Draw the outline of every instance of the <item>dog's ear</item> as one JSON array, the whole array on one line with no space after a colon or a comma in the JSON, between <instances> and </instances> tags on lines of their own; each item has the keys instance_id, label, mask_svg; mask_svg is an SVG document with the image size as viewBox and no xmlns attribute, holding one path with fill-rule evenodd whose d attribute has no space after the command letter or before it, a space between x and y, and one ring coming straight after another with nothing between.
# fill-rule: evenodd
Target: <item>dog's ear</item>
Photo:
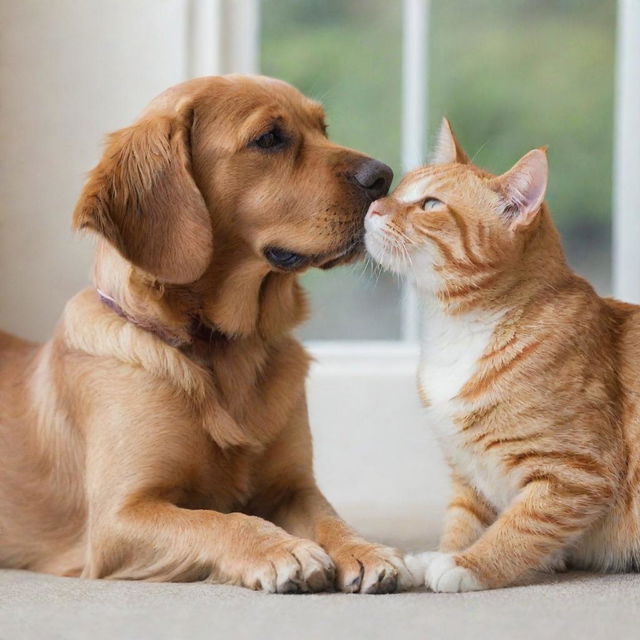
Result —
<instances>
[{"instance_id":1,"label":"dog's ear","mask_svg":"<svg viewBox=\"0 0 640 640\"><path fill-rule=\"evenodd\" d=\"M210 216L203 197L193 179L191 168L190 135L193 121L193 109L186 108L174 115L158 114L145 116L132 126L109 135L102 159L90 174L73 215L73 228L90 229L102 235L131 263L167 283L184 284L195 281L204 273L210 262L213 242Z\"/></svg>"}]
</instances>

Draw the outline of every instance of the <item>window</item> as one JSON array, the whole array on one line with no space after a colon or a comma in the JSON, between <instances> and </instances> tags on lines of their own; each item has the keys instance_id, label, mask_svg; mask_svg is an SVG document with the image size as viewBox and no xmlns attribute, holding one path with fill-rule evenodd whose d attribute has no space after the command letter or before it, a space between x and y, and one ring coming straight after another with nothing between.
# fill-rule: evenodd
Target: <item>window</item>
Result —
<instances>
[{"instance_id":1,"label":"window","mask_svg":"<svg viewBox=\"0 0 640 640\"><path fill-rule=\"evenodd\" d=\"M435 126L437 117L445 112L450 117L467 151L479 165L495 173L505 171L528 149L549 144L550 179L547 198L553 218L561 231L566 252L574 269L586 276L602 294L611 294L611 186L612 166L615 26L615 2L598 0L535 2L528 0L496 0L467 3L462 0L432 3L430 38L430 131Z\"/></svg>"},{"instance_id":2,"label":"window","mask_svg":"<svg viewBox=\"0 0 640 640\"><path fill-rule=\"evenodd\" d=\"M402 174L402 134L403 100L422 100L403 89L403 48L413 29L409 13L423 21L421 36L427 38L426 60L405 60L427 78L427 96L421 116L428 124L428 133L435 131L442 115L448 115L468 152L478 164L496 173L506 170L529 149L548 143L551 172L548 200L573 268L590 280L602 294L611 294L612 249L611 222L616 3L612 0L570 0L541 2L537 0L481 0L471 3L461 0L408 0L402 4L376 0L301 0L295 3L278 0L261 0L261 72L288 80L306 93L321 100L327 109L332 139L360 149L389 162L398 177ZM402 286L394 277L361 264L328 272L311 272L303 278L312 300L313 316L301 333L308 339L401 339L414 303L403 304Z\"/></svg>"}]
</instances>

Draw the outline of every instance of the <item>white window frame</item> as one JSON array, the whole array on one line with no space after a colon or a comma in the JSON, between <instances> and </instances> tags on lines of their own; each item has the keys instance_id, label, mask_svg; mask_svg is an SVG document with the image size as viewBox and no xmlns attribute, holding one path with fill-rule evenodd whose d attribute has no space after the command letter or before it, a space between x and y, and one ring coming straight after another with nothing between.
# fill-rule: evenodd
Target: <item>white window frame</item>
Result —
<instances>
[{"instance_id":1,"label":"white window frame","mask_svg":"<svg viewBox=\"0 0 640 640\"><path fill-rule=\"evenodd\" d=\"M640 304L640 0L618 0L618 10L615 105L613 188L613 285L614 295L628 302Z\"/></svg>"},{"instance_id":2,"label":"white window frame","mask_svg":"<svg viewBox=\"0 0 640 640\"><path fill-rule=\"evenodd\" d=\"M640 0L618 0L616 99L615 130L614 134L613 271L614 294L626 301L640 303ZM258 73L260 41L260 0L188 0L188 76L230 73ZM427 49L430 0L403 0L402 169L407 172L425 161L427 90ZM393 357L404 366L409 355L416 354L419 328L419 316L417 300L412 290L407 286L403 292L402 315L402 339L395 341L312 341L308 343L312 351L321 358L358 368L359 364L369 364L376 358L387 365Z\"/></svg>"},{"instance_id":3,"label":"white window frame","mask_svg":"<svg viewBox=\"0 0 640 640\"><path fill-rule=\"evenodd\" d=\"M260 0L187 0L187 44L188 50L187 75L191 77L235 73L253 74L259 73L260 27Z\"/></svg>"}]
</instances>

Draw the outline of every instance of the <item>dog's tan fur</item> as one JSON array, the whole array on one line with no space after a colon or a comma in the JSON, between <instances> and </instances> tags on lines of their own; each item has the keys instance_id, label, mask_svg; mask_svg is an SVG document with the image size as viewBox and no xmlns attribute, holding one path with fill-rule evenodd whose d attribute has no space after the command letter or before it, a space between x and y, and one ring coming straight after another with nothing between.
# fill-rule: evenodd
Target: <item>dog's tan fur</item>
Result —
<instances>
[{"instance_id":1,"label":"dog's tan fur","mask_svg":"<svg viewBox=\"0 0 640 640\"><path fill-rule=\"evenodd\" d=\"M305 301L295 273L272 267L263 255L265 246L280 244L310 257L306 266L329 266L352 255L369 198L347 176L366 157L327 141L321 108L284 83L264 78L230 76L194 80L169 90L154 100L134 125L110 136L102 160L90 175L73 217L75 227L95 231L98 241L93 281L121 314L103 303L91 287L70 300L51 340L39 346L0 332L0 565L73 576L166 580L208 579L274 591L313 591L332 587L334 570L340 590L378 592L395 590L407 577L396 551L364 541L339 519L314 482L304 384L310 358L289 331L305 318ZM275 123L287 133L289 146L275 154L254 148L250 142ZM189 330L194 318L217 330L205 341Z\"/></svg>"}]
</instances>

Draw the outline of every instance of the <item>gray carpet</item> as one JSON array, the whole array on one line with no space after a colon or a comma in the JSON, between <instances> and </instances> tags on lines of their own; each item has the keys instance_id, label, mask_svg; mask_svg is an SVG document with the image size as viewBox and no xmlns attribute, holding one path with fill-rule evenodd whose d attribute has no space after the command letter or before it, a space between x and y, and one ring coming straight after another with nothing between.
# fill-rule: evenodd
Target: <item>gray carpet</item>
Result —
<instances>
[{"instance_id":1,"label":"gray carpet","mask_svg":"<svg viewBox=\"0 0 640 640\"><path fill-rule=\"evenodd\" d=\"M69 579L18 571L0 571L0 640L126 640L273 639L412 639L527 640L570 639L637 640L640 636L640 575L600 576L576 573L554 576L537 585L458 595L419 592L380 596L332 594L310 595L269 595L238 588L199 584L167 584ZM385 522L372 521L368 527L361 518L360 530L411 549L423 548L437 537L436 527L420 536L416 521L394 522L395 533L384 535Z\"/></svg>"}]
</instances>

